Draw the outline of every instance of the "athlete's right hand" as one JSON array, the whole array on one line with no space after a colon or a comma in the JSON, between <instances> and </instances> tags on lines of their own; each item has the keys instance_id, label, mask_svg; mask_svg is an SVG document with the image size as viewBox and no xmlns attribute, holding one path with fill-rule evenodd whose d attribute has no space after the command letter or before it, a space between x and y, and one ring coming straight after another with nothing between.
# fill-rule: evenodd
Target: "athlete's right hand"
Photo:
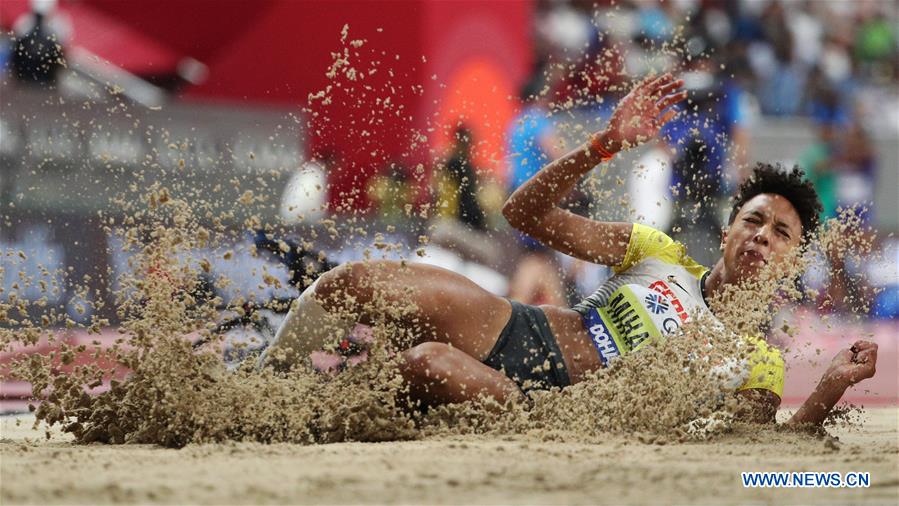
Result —
<instances>
[{"instance_id":1,"label":"athlete's right hand","mask_svg":"<svg viewBox=\"0 0 899 506\"><path fill-rule=\"evenodd\" d=\"M659 77L650 77L643 80L619 102L605 130L596 135L600 136L594 141L600 143L610 154L636 146L656 136L662 127L676 115L678 111L668 108L687 98L687 91L679 90L685 81L676 79L669 72Z\"/></svg>"}]
</instances>

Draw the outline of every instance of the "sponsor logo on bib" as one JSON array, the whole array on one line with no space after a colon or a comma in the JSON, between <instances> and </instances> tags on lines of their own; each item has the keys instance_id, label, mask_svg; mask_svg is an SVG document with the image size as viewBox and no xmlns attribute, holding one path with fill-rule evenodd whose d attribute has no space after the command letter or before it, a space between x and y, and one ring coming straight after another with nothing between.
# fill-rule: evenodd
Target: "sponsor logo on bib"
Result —
<instances>
[{"instance_id":1,"label":"sponsor logo on bib","mask_svg":"<svg viewBox=\"0 0 899 506\"><path fill-rule=\"evenodd\" d=\"M667 299L659 294L649 293L644 299L645 306L651 313L656 314L662 313L668 310L669 306Z\"/></svg>"},{"instance_id":2,"label":"sponsor logo on bib","mask_svg":"<svg viewBox=\"0 0 899 506\"><path fill-rule=\"evenodd\" d=\"M649 288L657 292L670 301L681 322L685 323L688 321L689 317L683 305L670 287L663 280L658 280L650 285ZM673 276L668 277L673 279Z\"/></svg>"},{"instance_id":3,"label":"sponsor logo on bib","mask_svg":"<svg viewBox=\"0 0 899 506\"><path fill-rule=\"evenodd\" d=\"M587 323L589 325L587 329L592 341L598 352L603 365L607 366L610 360L620 356L621 352L618 347L610 331L606 326L597 311L593 310Z\"/></svg>"}]
</instances>

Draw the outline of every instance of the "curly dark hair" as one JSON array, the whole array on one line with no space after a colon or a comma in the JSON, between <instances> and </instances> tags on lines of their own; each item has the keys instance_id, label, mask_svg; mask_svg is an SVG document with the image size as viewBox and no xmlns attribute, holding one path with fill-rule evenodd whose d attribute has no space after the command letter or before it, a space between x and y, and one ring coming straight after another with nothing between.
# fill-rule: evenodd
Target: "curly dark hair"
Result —
<instances>
[{"instance_id":1,"label":"curly dark hair","mask_svg":"<svg viewBox=\"0 0 899 506\"><path fill-rule=\"evenodd\" d=\"M733 197L733 205L728 221L729 225L733 223L739 211L745 203L757 195L765 193L776 194L785 198L793 205L801 221L803 238L808 240L819 226L819 216L823 209L819 196L810 181L806 179L804 171L797 165L788 171L782 165L758 162L750 176L739 188L737 192Z\"/></svg>"}]
</instances>

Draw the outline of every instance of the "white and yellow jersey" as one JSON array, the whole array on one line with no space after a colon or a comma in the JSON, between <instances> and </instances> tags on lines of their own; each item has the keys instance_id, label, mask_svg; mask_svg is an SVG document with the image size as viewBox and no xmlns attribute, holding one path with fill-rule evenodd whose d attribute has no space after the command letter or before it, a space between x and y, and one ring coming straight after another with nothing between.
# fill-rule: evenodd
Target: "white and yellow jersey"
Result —
<instances>
[{"instance_id":1,"label":"white and yellow jersey","mask_svg":"<svg viewBox=\"0 0 899 506\"><path fill-rule=\"evenodd\" d=\"M702 295L703 279L710 270L687 256L684 246L662 232L647 226L634 224L625 257L621 264L613 268L615 275L582 302L573 308L580 313L604 365L611 359L639 348L652 340L675 332L694 315L711 312ZM769 346L759 337L746 337L754 347L750 360L748 375L739 390L755 388L770 390L781 397L783 392L784 364L778 350Z\"/></svg>"}]
</instances>

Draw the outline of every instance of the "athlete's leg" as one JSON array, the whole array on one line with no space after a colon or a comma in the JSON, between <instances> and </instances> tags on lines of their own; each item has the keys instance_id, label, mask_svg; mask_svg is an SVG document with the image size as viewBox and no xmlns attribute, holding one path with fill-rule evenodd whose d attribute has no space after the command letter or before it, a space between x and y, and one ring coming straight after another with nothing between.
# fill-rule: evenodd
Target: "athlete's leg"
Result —
<instances>
[{"instance_id":1,"label":"athlete's leg","mask_svg":"<svg viewBox=\"0 0 899 506\"><path fill-rule=\"evenodd\" d=\"M356 315L362 323L372 324L382 317L413 330L415 341L411 345L426 341L436 341L450 344L477 359L483 359L491 351L496 339L511 315L511 305L504 299L488 292L462 275L435 266L386 261L348 263L323 275L316 292L321 298L323 306L330 312L346 310Z\"/></svg>"},{"instance_id":2,"label":"athlete's leg","mask_svg":"<svg viewBox=\"0 0 899 506\"><path fill-rule=\"evenodd\" d=\"M449 344L478 360L485 358L492 348L497 337L511 315L511 306L505 299L493 295L459 274L433 266L387 261L347 263L326 273L294 302L263 362L287 367L349 331L356 322L371 324L382 318L412 330L414 340L410 343L395 342L400 346L413 346L425 341L435 341Z\"/></svg>"},{"instance_id":3,"label":"athlete's leg","mask_svg":"<svg viewBox=\"0 0 899 506\"><path fill-rule=\"evenodd\" d=\"M473 399L480 395L491 396L501 402L511 398L519 398L524 395L514 382L502 373L482 363L468 354L446 344L434 342L424 342L402 353L403 360L400 370L403 376L410 386L410 397L419 403L418 407L449 403L455 403Z\"/></svg>"}]
</instances>

